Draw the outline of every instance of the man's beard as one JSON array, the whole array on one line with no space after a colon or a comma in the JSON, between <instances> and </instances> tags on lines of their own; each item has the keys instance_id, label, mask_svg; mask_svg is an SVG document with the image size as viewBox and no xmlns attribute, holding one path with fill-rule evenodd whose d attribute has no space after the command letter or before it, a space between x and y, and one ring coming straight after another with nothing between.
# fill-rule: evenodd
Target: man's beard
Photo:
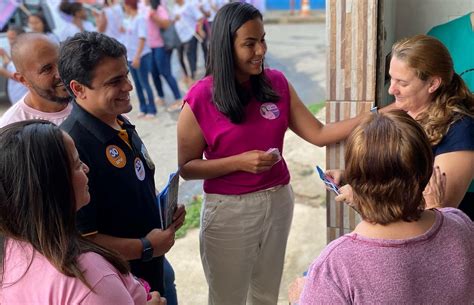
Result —
<instances>
[{"instance_id":1,"label":"man's beard","mask_svg":"<svg viewBox=\"0 0 474 305\"><path fill-rule=\"evenodd\" d=\"M65 91L67 95L65 96L59 96L55 94L55 90L53 89L44 89L32 84L32 87L36 94L45 99L52 102L60 104L66 104L70 102L72 98L71 97L67 92L68 91Z\"/></svg>"}]
</instances>

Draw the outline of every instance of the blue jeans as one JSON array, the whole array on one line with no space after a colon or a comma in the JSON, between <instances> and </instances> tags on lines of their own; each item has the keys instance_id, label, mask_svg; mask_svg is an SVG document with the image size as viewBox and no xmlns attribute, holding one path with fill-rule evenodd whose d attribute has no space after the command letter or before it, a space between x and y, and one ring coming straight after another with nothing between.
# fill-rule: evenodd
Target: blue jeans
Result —
<instances>
[{"instance_id":1,"label":"blue jeans","mask_svg":"<svg viewBox=\"0 0 474 305\"><path fill-rule=\"evenodd\" d=\"M135 84L135 88L138 98L140 106L140 112L148 114L156 114L157 112L155 104L154 99L153 93L149 83L149 78L148 78L152 64L152 55L153 54L149 53L141 57L140 62L140 66L137 70L131 66L131 62L129 62L129 69ZM147 100L144 95L143 90L145 90L147 95Z\"/></svg>"},{"instance_id":2,"label":"blue jeans","mask_svg":"<svg viewBox=\"0 0 474 305\"><path fill-rule=\"evenodd\" d=\"M177 297L176 288L174 281L175 281L175 276L174 271L171 265L165 256L164 261L163 267L164 273L164 284L165 288L164 297L165 297L167 301L167 305L178 305Z\"/></svg>"},{"instance_id":3,"label":"blue jeans","mask_svg":"<svg viewBox=\"0 0 474 305\"><path fill-rule=\"evenodd\" d=\"M159 97L162 99L164 99L164 94L160 77L160 72L156 63L155 60L153 52L152 53L152 63L150 71L151 73L152 79Z\"/></svg>"},{"instance_id":4,"label":"blue jeans","mask_svg":"<svg viewBox=\"0 0 474 305\"><path fill-rule=\"evenodd\" d=\"M158 48L152 48L153 59L154 63L153 62L153 67L157 75L152 74L154 79L158 77L158 81L156 80L154 81L160 83L160 89L161 87L161 82L159 79L159 75L162 75L165 79L174 95L175 100L181 99L181 94L179 90L177 82L175 78L172 74L171 67L171 60L172 50L166 50L163 46ZM160 92L158 88L157 86L157 91ZM162 97L162 95L159 96Z\"/></svg>"}]
</instances>

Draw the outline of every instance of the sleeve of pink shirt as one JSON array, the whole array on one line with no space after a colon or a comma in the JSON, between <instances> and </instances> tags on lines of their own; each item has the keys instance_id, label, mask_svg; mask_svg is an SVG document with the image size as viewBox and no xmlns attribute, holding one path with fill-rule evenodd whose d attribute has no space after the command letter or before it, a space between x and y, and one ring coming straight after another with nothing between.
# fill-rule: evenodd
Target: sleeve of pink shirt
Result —
<instances>
[{"instance_id":1,"label":"sleeve of pink shirt","mask_svg":"<svg viewBox=\"0 0 474 305\"><path fill-rule=\"evenodd\" d=\"M326 265L315 262L311 267L307 277L305 283L298 305L332 304L346 304L348 303L339 287L335 284L330 275L328 270L324 266Z\"/></svg>"},{"instance_id":2,"label":"sleeve of pink shirt","mask_svg":"<svg viewBox=\"0 0 474 305\"><path fill-rule=\"evenodd\" d=\"M99 304L104 305L146 305L146 296L144 287L130 275L120 277L119 275L106 275L94 286L92 291L84 298L80 305L95 305Z\"/></svg>"},{"instance_id":3,"label":"sleeve of pink shirt","mask_svg":"<svg viewBox=\"0 0 474 305\"><path fill-rule=\"evenodd\" d=\"M169 16L167 9L161 5L159 5L156 10L156 12L157 16L161 19L170 19Z\"/></svg>"}]
</instances>

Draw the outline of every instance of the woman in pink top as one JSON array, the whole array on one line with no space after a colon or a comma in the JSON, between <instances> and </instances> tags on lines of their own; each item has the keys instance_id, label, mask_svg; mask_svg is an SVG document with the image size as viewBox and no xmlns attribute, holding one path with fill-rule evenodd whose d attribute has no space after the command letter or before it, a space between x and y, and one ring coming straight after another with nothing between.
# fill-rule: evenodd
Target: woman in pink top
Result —
<instances>
[{"instance_id":1,"label":"woman in pink top","mask_svg":"<svg viewBox=\"0 0 474 305\"><path fill-rule=\"evenodd\" d=\"M129 272L129 268L124 260L115 253L99 246L80 236L75 226L75 214L78 209L88 203L90 199L87 183L88 166L80 161L73 140L55 125L47 121L30 120L10 124L0 130L0 222L0 255L2 267L0 273L0 304L27 304L31 305L54 304L128 304L164 305L165 301L155 292L150 295L151 299L148 303L145 288Z\"/></svg>"},{"instance_id":2,"label":"woman in pink top","mask_svg":"<svg viewBox=\"0 0 474 305\"><path fill-rule=\"evenodd\" d=\"M271 69L264 69L266 46L262 16L256 8L249 4L237 2L228 4L219 10L214 21L206 77L196 83L184 99L184 105L178 121L178 159L182 177L186 179L204 179L205 198L202 212L200 242L202 262L209 287L209 304L236 305L245 304L248 295L253 304L277 304L278 295L287 239L292 218L294 197L289 182L290 177L285 161L282 157L284 134L288 128L310 143L321 146L343 140L359 122L360 118L324 125L311 114L299 98L294 89L281 72Z\"/></svg>"},{"instance_id":3,"label":"woman in pink top","mask_svg":"<svg viewBox=\"0 0 474 305\"><path fill-rule=\"evenodd\" d=\"M153 60L152 76L160 98L163 98L163 94L160 95L160 90L163 91L161 87L160 75L162 75L168 84L174 96L175 101L168 107L167 111L179 110L182 103L181 96L177 82L172 72L171 65L171 58L173 50L165 47L163 39L161 35L161 29L165 29L172 25L173 21L170 18L165 5L161 4L161 0L148 0L150 5L150 9L147 21L148 42L152 50Z\"/></svg>"},{"instance_id":4,"label":"woman in pink top","mask_svg":"<svg viewBox=\"0 0 474 305\"><path fill-rule=\"evenodd\" d=\"M474 304L474 223L461 211L453 208L425 209L425 199L422 193L432 177L434 159L430 143L422 127L404 111L397 110L383 114L375 114L354 131L346 143L345 161L346 165L345 178L348 185L340 188L341 194L359 213L362 220L352 233L342 236L328 245L312 265L308 274L299 305L332 304ZM445 186L445 180L436 166L431 184L436 197L441 197Z\"/></svg>"}]
</instances>

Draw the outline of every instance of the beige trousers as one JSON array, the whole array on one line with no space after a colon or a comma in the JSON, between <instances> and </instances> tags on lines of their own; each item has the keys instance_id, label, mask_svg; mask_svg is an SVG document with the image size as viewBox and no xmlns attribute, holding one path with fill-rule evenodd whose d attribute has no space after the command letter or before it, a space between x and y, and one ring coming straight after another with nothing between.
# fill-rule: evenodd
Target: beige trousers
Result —
<instances>
[{"instance_id":1,"label":"beige trousers","mask_svg":"<svg viewBox=\"0 0 474 305\"><path fill-rule=\"evenodd\" d=\"M209 305L245 305L248 299L249 304L256 305L273 305L277 304L279 289L283 268L286 246L293 214L294 196L290 185L272 187L267 190L241 195L229 195L205 194L201 217L200 248L202 262L209 289Z\"/></svg>"}]
</instances>

